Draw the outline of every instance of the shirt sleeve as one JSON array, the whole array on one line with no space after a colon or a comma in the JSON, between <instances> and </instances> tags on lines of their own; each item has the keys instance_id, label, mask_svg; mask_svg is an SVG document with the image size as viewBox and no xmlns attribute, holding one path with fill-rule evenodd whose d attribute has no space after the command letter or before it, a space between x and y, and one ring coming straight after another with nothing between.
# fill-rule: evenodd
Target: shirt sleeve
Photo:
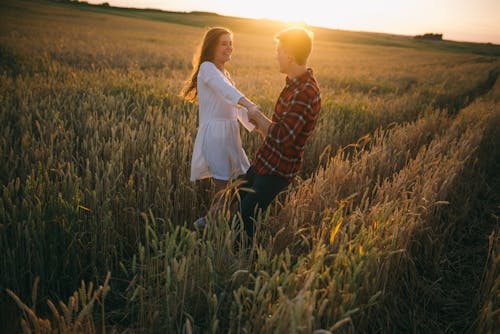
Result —
<instances>
[{"instance_id":1,"label":"shirt sleeve","mask_svg":"<svg viewBox=\"0 0 500 334\"><path fill-rule=\"evenodd\" d=\"M285 147L292 145L306 124L308 118L312 111L312 107L307 96L304 92L294 95L286 111L281 116L279 120L270 124L266 139L274 144Z\"/></svg>"},{"instance_id":2,"label":"shirt sleeve","mask_svg":"<svg viewBox=\"0 0 500 334\"><path fill-rule=\"evenodd\" d=\"M237 106L239 101L244 95L227 81L223 74L219 71L213 63L206 61L201 64L198 75L198 79L209 87L213 91L217 94L221 96L234 106Z\"/></svg>"}]
</instances>

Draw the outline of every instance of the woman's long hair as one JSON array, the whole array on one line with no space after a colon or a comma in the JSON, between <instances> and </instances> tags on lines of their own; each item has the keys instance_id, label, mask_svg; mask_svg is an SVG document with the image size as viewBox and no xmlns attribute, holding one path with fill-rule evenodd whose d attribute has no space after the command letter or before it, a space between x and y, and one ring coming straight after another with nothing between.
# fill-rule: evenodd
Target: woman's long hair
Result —
<instances>
[{"instance_id":1,"label":"woman's long hair","mask_svg":"<svg viewBox=\"0 0 500 334\"><path fill-rule=\"evenodd\" d=\"M182 90L180 95L186 100L190 102L195 102L197 95L197 78L199 70L200 65L205 61L213 61L214 54L214 50L218 42L221 35L227 34L232 35L232 32L228 29L220 27L216 27L214 28L210 28L205 34L200 45L194 55L192 61L193 69L189 79L186 82Z\"/></svg>"}]
</instances>

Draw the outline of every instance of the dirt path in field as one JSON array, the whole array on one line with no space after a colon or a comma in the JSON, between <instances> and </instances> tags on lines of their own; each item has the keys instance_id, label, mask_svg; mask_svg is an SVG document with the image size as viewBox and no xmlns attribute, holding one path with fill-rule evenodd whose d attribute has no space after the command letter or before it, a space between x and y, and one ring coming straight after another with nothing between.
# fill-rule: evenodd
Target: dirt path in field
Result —
<instances>
[{"instance_id":1,"label":"dirt path in field","mask_svg":"<svg viewBox=\"0 0 500 334\"><path fill-rule=\"evenodd\" d=\"M451 197L449 208L445 209L440 222L428 235L437 238L429 243L436 250L416 259L420 286L416 287L423 296L415 307L416 311L416 319L420 319L421 323L418 327L418 332L447 333L473 333L477 331L479 313L485 302L479 294L484 275L488 269L487 265L490 237L494 231L497 239L500 232L500 143L500 116L493 119L477 152L477 161L468 167L464 183L458 194L469 194L469 198ZM484 93L484 100L497 101L495 108L499 107L500 91L500 82L497 82L498 70L489 89ZM438 256L433 258L432 253Z\"/></svg>"},{"instance_id":2,"label":"dirt path in field","mask_svg":"<svg viewBox=\"0 0 500 334\"><path fill-rule=\"evenodd\" d=\"M464 198L451 198L449 207L443 210L440 220L421 236L419 251L412 253L412 258L415 263L416 271L415 281L411 285L413 300L407 311L412 313L408 321L414 324L414 330L418 333L477 333L477 320L485 301L480 294L485 272L491 269L487 264L490 243L489 238L494 231L497 239L500 232L500 136L497 136L498 140L487 146L495 152L494 156L480 157L478 162L474 165L478 170L472 169L467 172L466 181L458 193L462 194L469 189L470 197ZM500 128L500 116L496 125Z\"/></svg>"},{"instance_id":3,"label":"dirt path in field","mask_svg":"<svg viewBox=\"0 0 500 334\"><path fill-rule=\"evenodd\" d=\"M458 114L461 110L465 108L471 104L477 99L482 96L488 95L494 88L496 84L498 77L500 74L500 68L495 68L489 72L487 77L482 81L478 82L476 86L469 91L461 95L457 96L442 95L437 97L435 103L435 107L441 109L447 109L449 114L454 115Z\"/></svg>"},{"instance_id":4,"label":"dirt path in field","mask_svg":"<svg viewBox=\"0 0 500 334\"><path fill-rule=\"evenodd\" d=\"M500 213L495 203L499 203L500 197L496 193L496 201L492 197L479 200L481 204L474 208L470 214L456 222L456 230L445 243L443 253L439 261L438 275L437 280L427 281L435 286L430 291L438 292L431 296L426 318L435 319L439 332L446 333L470 333L475 332L475 322L483 305L479 294L484 272L489 269L486 266L489 244L489 237L496 228L498 233L498 217ZM486 191L479 196L488 196L488 192ZM434 314L428 314L434 310L438 311Z\"/></svg>"},{"instance_id":5,"label":"dirt path in field","mask_svg":"<svg viewBox=\"0 0 500 334\"><path fill-rule=\"evenodd\" d=\"M486 95L494 89L499 75L500 75L500 68L491 69L484 81L480 81L474 88L464 94L460 96L449 96L445 94L437 97L437 98L434 104L436 108L448 110L449 114L456 115L463 109L470 105L477 99L482 96Z\"/></svg>"}]
</instances>

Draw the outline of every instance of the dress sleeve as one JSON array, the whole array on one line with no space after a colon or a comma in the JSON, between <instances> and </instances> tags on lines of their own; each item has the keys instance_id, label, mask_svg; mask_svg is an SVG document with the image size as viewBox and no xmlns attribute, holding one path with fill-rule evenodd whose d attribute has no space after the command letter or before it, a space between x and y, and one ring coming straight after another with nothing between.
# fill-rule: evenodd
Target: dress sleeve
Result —
<instances>
[{"instance_id":1,"label":"dress sleeve","mask_svg":"<svg viewBox=\"0 0 500 334\"><path fill-rule=\"evenodd\" d=\"M239 101L244 95L227 81L222 73L217 69L213 63L206 61L201 64L198 75L198 79L209 87L213 91L217 94L221 96L233 105L237 106Z\"/></svg>"},{"instance_id":2,"label":"dress sleeve","mask_svg":"<svg viewBox=\"0 0 500 334\"><path fill-rule=\"evenodd\" d=\"M255 128L255 125L249 121L248 116L248 111L246 108L242 107L243 108L238 108L237 117L241 124L250 132Z\"/></svg>"}]
</instances>

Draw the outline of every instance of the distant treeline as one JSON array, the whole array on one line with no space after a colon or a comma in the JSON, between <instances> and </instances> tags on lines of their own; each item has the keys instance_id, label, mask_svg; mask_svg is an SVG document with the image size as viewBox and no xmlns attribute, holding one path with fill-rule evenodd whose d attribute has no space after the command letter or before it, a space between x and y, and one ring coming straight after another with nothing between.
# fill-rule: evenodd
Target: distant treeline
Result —
<instances>
[{"instance_id":1,"label":"distant treeline","mask_svg":"<svg viewBox=\"0 0 500 334\"><path fill-rule=\"evenodd\" d=\"M434 40L443 40L443 34L425 33L427 34L422 35L418 35L413 38L417 39Z\"/></svg>"},{"instance_id":2,"label":"distant treeline","mask_svg":"<svg viewBox=\"0 0 500 334\"><path fill-rule=\"evenodd\" d=\"M80 5L97 6L108 7L112 7L108 2L104 2L99 4L91 4L86 1L72 0L48 0L53 2L62 3L75 4ZM190 14L206 15L215 16L220 16L219 14L211 12L201 11L191 11ZM170 11L166 11L152 8L148 8L148 10L158 12L168 12ZM124 9L128 9L126 8L121 8ZM130 8L133 9L135 8Z\"/></svg>"},{"instance_id":3,"label":"distant treeline","mask_svg":"<svg viewBox=\"0 0 500 334\"><path fill-rule=\"evenodd\" d=\"M64 3L79 4L84 5L97 6L101 6L110 7L110 5L108 2L104 2L100 4L91 4L85 1L73 0L52 0L53 2Z\"/></svg>"}]
</instances>

